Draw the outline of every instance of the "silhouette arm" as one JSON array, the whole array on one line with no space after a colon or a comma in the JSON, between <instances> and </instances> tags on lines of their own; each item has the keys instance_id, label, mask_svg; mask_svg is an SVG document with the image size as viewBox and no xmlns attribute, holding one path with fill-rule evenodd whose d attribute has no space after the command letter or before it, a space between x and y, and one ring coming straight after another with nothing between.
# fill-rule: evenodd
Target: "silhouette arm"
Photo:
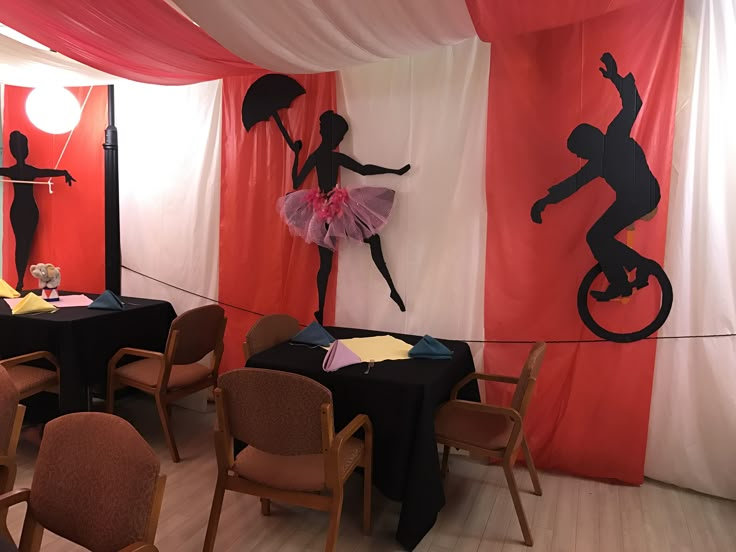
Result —
<instances>
[{"instance_id":1,"label":"silhouette arm","mask_svg":"<svg viewBox=\"0 0 736 552\"><path fill-rule=\"evenodd\" d=\"M0 177L3 177L12 178L11 171L9 167L0 167Z\"/></svg>"},{"instance_id":2,"label":"silhouette arm","mask_svg":"<svg viewBox=\"0 0 736 552\"><path fill-rule=\"evenodd\" d=\"M61 176L65 176L67 171L59 169L41 169L35 168L35 178L41 178Z\"/></svg>"},{"instance_id":3,"label":"silhouette arm","mask_svg":"<svg viewBox=\"0 0 736 552\"><path fill-rule=\"evenodd\" d=\"M635 121L642 106L642 100L638 92L633 75L630 72L626 77L622 77L618 74L613 75L609 78L618 91L621 98L622 106L621 110L608 127L607 135L629 136Z\"/></svg>"},{"instance_id":4,"label":"silhouette arm","mask_svg":"<svg viewBox=\"0 0 736 552\"><path fill-rule=\"evenodd\" d=\"M594 169L590 161L589 161L577 172L564 180L548 189L548 194L545 199L547 204L556 204L571 196L571 195L590 182L599 175Z\"/></svg>"},{"instance_id":5,"label":"silhouette arm","mask_svg":"<svg viewBox=\"0 0 736 552\"><path fill-rule=\"evenodd\" d=\"M364 176L386 174L394 174L401 175L408 171L410 167L408 164L400 169L392 169L370 164L363 165L345 154L339 153L338 152L337 157L338 164L356 173Z\"/></svg>"},{"instance_id":6,"label":"silhouette arm","mask_svg":"<svg viewBox=\"0 0 736 552\"><path fill-rule=\"evenodd\" d=\"M293 188L296 190L302 185L309 173L316 165L314 154L309 156L301 170L298 169L299 159L298 151L295 151L295 157L292 169Z\"/></svg>"}]
</instances>

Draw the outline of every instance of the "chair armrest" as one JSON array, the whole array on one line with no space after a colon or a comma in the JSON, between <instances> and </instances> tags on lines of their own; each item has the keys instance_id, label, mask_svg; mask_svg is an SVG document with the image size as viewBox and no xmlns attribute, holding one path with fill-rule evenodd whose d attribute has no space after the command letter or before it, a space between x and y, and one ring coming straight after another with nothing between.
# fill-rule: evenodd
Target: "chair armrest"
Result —
<instances>
[{"instance_id":1,"label":"chair armrest","mask_svg":"<svg viewBox=\"0 0 736 552\"><path fill-rule=\"evenodd\" d=\"M359 414L346 426L337 434L335 436L330 450L340 450L345 442L357 432L359 428L364 428L366 432L372 433L372 424L366 414Z\"/></svg>"},{"instance_id":2,"label":"chair armrest","mask_svg":"<svg viewBox=\"0 0 736 552\"><path fill-rule=\"evenodd\" d=\"M351 438L360 428L363 428L365 433L365 446L372 449L373 431L372 423L367 415L363 414L359 414L334 437L330 448L327 454L327 459L325 466L332 466L336 469L338 469L343 446L347 440ZM345 480L338 474L341 483Z\"/></svg>"},{"instance_id":3,"label":"chair armrest","mask_svg":"<svg viewBox=\"0 0 736 552\"><path fill-rule=\"evenodd\" d=\"M2 360L0 364L9 368L16 365L40 359L45 359L52 363L57 370L59 370L59 364L55 356L51 353L47 351L38 351L31 353L22 355Z\"/></svg>"},{"instance_id":4,"label":"chair armrest","mask_svg":"<svg viewBox=\"0 0 736 552\"><path fill-rule=\"evenodd\" d=\"M122 552L158 552L158 548L151 544L142 542L138 542L127 546L119 551Z\"/></svg>"},{"instance_id":5,"label":"chair armrest","mask_svg":"<svg viewBox=\"0 0 736 552\"><path fill-rule=\"evenodd\" d=\"M454 405L462 408L462 409L493 414L509 417L515 423L522 424L522 417L518 411L510 407L505 407L462 400L454 400L450 402ZM446 405L450 403L445 403Z\"/></svg>"},{"instance_id":6,"label":"chair armrest","mask_svg":"<svg viewBox=\"0 0 736 552\"><path fill-rule=\"evenodd\" d=\"M118 350L108 363L108 367L114 369L122 358L127 355L145 358L155 358L160 359L163 363L164 357L163 353L134 348L125 347Z\"/></svg>"},{"instance_id":7,"label":"chair armrest","mask_svg":"<svg viewBox=\"0 0 736 552\"><path fill-rule=\"evenodd\" d=\"M4 494L0 495L0 511L8 508L11 506L16 505L22 502L28 502L30 498L30 489L15 489L17 490L10 491Z\"/></svg>"},{"instance_id":8,"label":"chair armrest","mask_svg":"<svg viewBox=\"0 0 736 552\"><path fill-rule=\"evenodd\" d=\"M472 381L476 380L493 381L503 383L515 384L518 383L518 378L510 376L506 376L473 372L475 373L470 374L465 377L453 387L451 394L451 400L455 400L459 391L466 385Z\"/></svg>"}]
</instances>

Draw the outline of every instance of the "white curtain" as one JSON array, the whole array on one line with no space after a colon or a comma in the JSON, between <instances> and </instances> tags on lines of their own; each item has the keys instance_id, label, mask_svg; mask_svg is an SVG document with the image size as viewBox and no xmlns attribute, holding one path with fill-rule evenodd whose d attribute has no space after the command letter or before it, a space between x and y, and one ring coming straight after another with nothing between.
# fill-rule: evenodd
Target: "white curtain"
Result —
<instances>
[{"instance_id":1,"label":"white curtain","mask_svg":"<svg viewBox=\"0 0 736 552\"><path fill-rule=\"evenodd\" d=\"M291 73L331 71L369 62L400 57L425 51L436 46L453 44L477 35L464 0L246 0L238 2L231 0L166 0L175 5L223 46L243 59L270 70Z\"/></svg>"},{"instance_id":2,"label":"white curtain","mask_svg":"<svg viewBox=\"0 0 736 552\"><path fill-rule=\"evenodd\" d=\"M0 82L12 85L30 87L38 87L51 85L62 86L83 86L112 84L122 81L119 78L86 66L58 53L24 44L0 33Z\"/></svg>"},{"instance_id":3,"label":"white curtain","mask_svg":"<svg viewBox=\"0 0 736 552\"><path fill-rule=\"evenodd\" d=\"M736 331L736 135L736 13L733 0L687 0L674 155L674 168L670 198L665 266L675 289L675 301L671 315L660 336L728 334ZM736 337L706 337L691 339L659 340L657 352L645 472L647 476L714 495L736 498Z\"/></svg>"},{"instance_id":4,"label":"white curtain","mask_svg":"<svg viewBox=\"0 0 736 552\"><path fill-rule=\"evenodd\" d=\"M394 211L381 237L384 256L396 286L408 309L402 314L389 296L389 288L372 262L368 245L343 240L338 248L336 315L337 325L430 335L445 338L483 339L484 281L486 227L485 204L486 120L490 46L472 38L456 46L439 48L421 55L340 71L338 81L338 111L345 115L351 127L340 149L360 162L398 168L411 162L411 170L403 176L387 175L362 177L346 170L341 171L342 186L385 186L396 190Z\"/></svg>"},{"instance_id":5,"label":"white curtain","mask_svg":"<svg viewBox=\"0 0 736 552\"><path fill-rule=\"evenodd\" d=\"M178 313L211 302L188 292L211 298L217 298L221 151L221 108L222 80L187 86L169 87L132 83L116 86L116 106L119 135L121 242L123 266L122 290L125 295L158 298L171 302Z\"/></svg>"}]
</instances>

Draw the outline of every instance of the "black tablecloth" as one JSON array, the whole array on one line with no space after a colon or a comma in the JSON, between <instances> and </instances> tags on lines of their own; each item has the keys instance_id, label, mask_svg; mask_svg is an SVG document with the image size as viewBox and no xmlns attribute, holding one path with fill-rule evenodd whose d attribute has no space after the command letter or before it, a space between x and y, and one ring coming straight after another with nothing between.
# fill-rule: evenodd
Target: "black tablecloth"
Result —
<instances>
[{"instance_id":1,"label":"black tablecloth","mask_svg":"<svg viewBox=\"0 0 736 552\"><path fill-rule=\"evenodd\" d=\"M124 297L125 305L122 311L99 310L82 307L64 307L52 313L25 315L13 315L7 303L0 298L0 358L6 358L41 350L49 351L56 355L61 365L59 407L62 413L87 410L89 401L88 391L90 385L106 383L107 363L117 350L127 346L163 352L169 327L176 314L170 303L156 300ZM92 299L97 298L96 294L85 294Z\"/></svg>"},{"instance_id":2,"label":"black tablecloth","mask_svg":"<svg viewBox=\"0 0 736 552\"><path fill-rule=\"evenodd\" d=\"M396 538L406 549L413 549L434 524L438 513L445 502L434 431L434 414L439 405L448 400L452 387L466 375L475 371L470 347L464 342L440 340L454 352L452 360L412 359L377 363L366 376L366 363L343 368L336 372L326 373L321 368L326 350L285 343L252 356L248 361L248 366L279 369L305 375L325 385L333 394L336 429L342 428L357 414L363 413L369 415L374 427L373 482L386 497L403 502ZM347 328L326 328L337 339L383 335L387 333ZM461 398L480 401L477 384L470 384L463 389ZM391 333L396 337L414 345L421 337Z\"/></svg>"}]
</instances>

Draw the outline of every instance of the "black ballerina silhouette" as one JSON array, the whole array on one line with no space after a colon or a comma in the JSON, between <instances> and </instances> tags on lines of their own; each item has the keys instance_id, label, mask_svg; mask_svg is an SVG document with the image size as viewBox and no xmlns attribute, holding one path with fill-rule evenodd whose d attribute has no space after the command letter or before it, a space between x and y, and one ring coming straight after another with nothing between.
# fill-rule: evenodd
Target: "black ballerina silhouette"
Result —
<instances>
[{"instance_id":1,"label":"black ballerina silhouette","mask_svg":"<svg viewBox=\"0 0 736 552\"><path fill-rule=\"evenodd\" d=\"M27 136L18 131L14 131L10 133L9 145L11 153L16 160L16 165L0 168L0 176L8 178L13 182L14 196L10 211L10 219L15 238L15 259L18 281L16 287L17 291L22 291L24 283L24 276L28 264L30 252L39 218L39 212L34 196L34 185L30 183L36 179L59 176L63 176L70 186L75 180L66 170L58 169L42 169L26 164L29 151Z\"/></svg>"}]
</instances>

